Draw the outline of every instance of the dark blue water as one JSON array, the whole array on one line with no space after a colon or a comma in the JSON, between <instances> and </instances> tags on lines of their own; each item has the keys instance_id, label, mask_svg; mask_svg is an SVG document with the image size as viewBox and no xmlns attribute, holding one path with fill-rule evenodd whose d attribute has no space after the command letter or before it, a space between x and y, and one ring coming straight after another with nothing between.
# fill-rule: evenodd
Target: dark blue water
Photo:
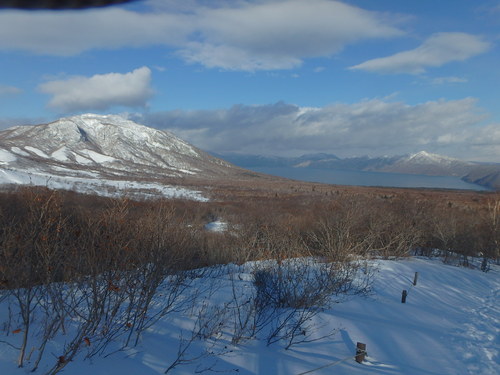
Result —
<instances>
[{"instance_id":1,"label":"dark blue water","mask_svg":"<svg viewBox=\"0 0 500 375\"><path fill-rule=\"evenodd\" d=\"M479 185L468 183L457 177L443 176L433 176L406 174L378 172L350 171L340 170L305 168L281 167L245 167L248 169L258 172L297 180L322 183L342 185L367 186L396 187L419 188L434 188L457 189L487 191L488 189Z\"/></svg>"}]
</instances>

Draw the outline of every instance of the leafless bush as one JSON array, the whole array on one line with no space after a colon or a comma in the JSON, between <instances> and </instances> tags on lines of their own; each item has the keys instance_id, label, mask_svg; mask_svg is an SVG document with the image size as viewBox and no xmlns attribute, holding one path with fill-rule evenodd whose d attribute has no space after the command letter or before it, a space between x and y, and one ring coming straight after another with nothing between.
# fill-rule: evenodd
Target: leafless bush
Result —
<instances>
[{"instance_id":1,"label":"leafless bush","mask_svg":"<svg viewBox=\"0 0 500 375\"><path fill-rule=\"evenodd\" d=\"M307 243L315 255L322 256L332 262L344 262L360 255L367 255L372 248L374 240L373 235L368 229L369 222L366 208L356 201L348 200L344 202L327 205L321 212L316 224L307 234Z\"/></svg>"},{"instance_id":2,"label":"leafless bush","mask_svg":"<svg viewBox=\"0 0 500 375\"><path fill-rule=\"evenodd\" d=\"M179 344L175 358L170 364L164 372L166 374L173 370L179 366L193 364L202 359L213 358L226 354L229 350L225 347L221 349L216 349L216 344L219 336L221 336L226 323L227 313L224 309L218 306L212 306L205 302L195 309L195 317L192 328L185 337L182 331L179 336ZM197 367L195 373L201 373L207 371L212 371L215 363L204 368Z\"/></svg>"},{"instance_id":3,"label":"leafless bush","mask_svg":"<svg viewBox=\"0 0 500 375\"><path fill-rule=\"evenodd\" d=\"M267 338L268 345L281 340L286 342L286 349L300 342L308 341L317 328L312 322L312 318L335 301L335 296L368 292L371 280L369 274L359 273L360 265L354 262L347 262L341 263L335 262L325 263L313 258L297 258L286 260L282 262L265 262L258 265L254 271L254 284L256 288L256 295L255 299L257 320L269 325L270 329Z\"/></svg>"},{"instance_id":4,"label":"leafless bush","mask_svg":"<svg viewBox=\"0 0 500 375\"><path fill-rule=\"evenodd\" d=\"M498 194L487 201L487 211L482 216L479 230L480 236L480 240L481 252L483 256L484 271L488 270L487 264L489 259L495 260L498 264L500 260L500 194Z\"/></svg>"},{"instance_id":5,"label":"leafless bush","mask_svg":"<svg viewBox=\"0 0 500 375\"><path fill-rule=\"evenodd\" d=\"M125 199L108 201L108 208L98 210L98 215L89 215L82 211L67 216L64 212L60 193L36 189L28 189L22 192L23 215L21 220L4 225L1 232L2 249L0 255L3 261L0 276L10 288L8 295L14 320L22 337L17 365L24 367L27 345L35 347L33 371L37 369L43 357L47 343L57 336L64 336L64 344L55 363L47 373L54 374L60 371L86 347L86 357L103 354L110 343L127 333L124 345L128 345L133 335L135 345L142 332L162 317L186 303L185 290L189 288L188 271L194 261L188 250L189 233L171 206L164 201L157 204L145 215L133 221L135 204ZM162 296L151 311L154 295Z\"/></svg>"}]
</instances>

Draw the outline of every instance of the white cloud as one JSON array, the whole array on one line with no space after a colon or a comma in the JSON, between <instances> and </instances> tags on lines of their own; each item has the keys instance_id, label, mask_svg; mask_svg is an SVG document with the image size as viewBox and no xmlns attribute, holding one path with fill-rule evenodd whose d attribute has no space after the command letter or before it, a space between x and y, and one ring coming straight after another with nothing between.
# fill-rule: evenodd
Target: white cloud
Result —
<instances>
[{"instance_id":1,"label":"white cloud","mask_svg":"<svg viewBox=\"0 0 500 375\"><path fill-rule=\"evenodd\" d=\"M500 123L497 123L474 129L466 135L469 135L467 142L465 154L476 155L478 156L471 157L471 160L482 161L486 161L498 163L500 159Z\"/></svg>"},{"instance_id":2,"label":"white cloud","mask_svg":"<svg viewBox=\"0 0 500 375\"><path fill-rule=\"evenodd\" d=\"M403 34L400 30L388 24L387 20L378 13L366 11L337 1L319 0L285 0L287 1L245 2L241 6L206 9L197 12L200 38L183 49L180 53L190 61L200 63L208 67L218 67L234 70L287 69L301 65L303 58L330 56L340 51L346 45L364 39L393 37Z\"/></svg>"},{"instance_id":3,"label":"white cloud","mask_svg":"<svg viewBox=\"0 0 500 375\"><path fill-rule=\"evenodd\" d=\"M433 101L414 105L378 99L368 100L352 104L339 103L320 108L306 108L280 102L272 105L254 106L235 106L229 109L208 111L172 111L146 115L140 120L149 125L167 129L203 149L220 152L252 153L278 155L295 155L320 152L333 153L340 156L369 155L374 156L400 154L424 150L460 158L499 161L500 130L495 130L495 125L480 126L486 116L476 104L476 100L471 97L460 100L447 100Z\"/></svg>"},{"instance_id":4,"label":"white cloud","mask_svg":"<svg viewBox=\"0 0 500 375\"><path fill-rule=\"evenodd\" d=\"M488 7L486 7L482 9L487 9L490 13L494 14L496 13L500 13L500 3L499 3L495 5L490 6L492 7L486 8Z\"/></svg>"},{"instance_id":5,"label":"white cloud","mask_svg":"<svg viewBox=\"0 0 500 375\"><path fill-rule=\"evenodd\" d=\"M438 85L445 84L464 83L468 82L468 79L461 77L450 76L448 77L439 77L432 79L432 83Z\"/></svg>"},{"instance_id":6,"label":"white cloud","mask_svg":"<svg viewBox=\"0 0 500 375\"><path fill-rule=\"evenodd\" d=\"M428 38L423 44L412 50L401 52L391 56L369 60L360 64L350 67L350 69L357 70L364 70L372 72L387 73L402 73L419 74L425 72L426 68L431 67L438 67L450 62L457 61L462 61L474 56L485 52L490 48L490 44L479 37L470 34L455 32L449 32L447 33L437 33Z\"/></svg>"},{"instance_id":7,"label":"white cloud","mask_svg":"<svg viewBox=\"0 0 500 375\"><path fill-rule=\"evenodd\" d=\"M253 56L250 52L240 48L224 45L214 45L207 43L202 43L194 42L188 44L187 48L179 51L178 55L188 62L203 65L208 68L221 68L225 70L238 70L247 71L264 70L291 69L302 64L302 59L291 56L271 56L267 57L261 56Z\"/></svg>"},{"instance_id":8,"label":"white cloud","mask_svg":"<svg viewBox=\"0 0 500 375\"><path fill-rule=\"evenodd\" d=\"M337 1L323 0L284 0L196 1L192 0L184 2L172 1L161 2L153 1L154 10L139 12L117 8L82 11L44 12L7 11L0 13L0 50L21 50L39 54L63 56L72 56L91 49L110 49L156 45L163 45L173 49L189 62L230 70L254 70L287 69L299 66L305 58L330 56L341 51L344 46L362 40L400 36L403 32L393 25L397 17L390 20L383 14L369 11Z\"/></svg>"},{"instance_id":9,"label":"white cloud","mask_svg":"<svg viewBox=\"0 0 500 375\"><path fill-rule=\"evenodd\" d=\"M175 44L184 41L187 34L192 31L191 23L184 14L172 14L140 13L114 7L101 9L82 11L64 11L56 12L4 11L0 12L0 50L22 50L45 55L67 56L76 55L84 51L97 48L114 49L124 47L135 47L164 44Z\"/></svg>"},{"instance_id":10,"label":"white cloud","mask_svg":"<svg viewBox=\"0 0 500 375\"><path fill-rule=\"evenodd\" d=\"M104 110L114 106L144 107L147 101L152 95L152 90L150 86L151 78L151 70L146 67L141 67L131 72L123 74L119 73L97 74L91 77L76 76L63 80L53 80L39 85L39 90L44 93L52 95L48 105L52 108L63 112L67 112L91 110Z\"/></svg>"},{"instance_id":11,"label":"white cloud","mask_svg":"<svg viewBox=\"0 0 500 375\"><path fill-rule=\"evenodd\" d=\"M13 86L4 85L0 84L0 96L6 96L15 95L21 93L22 91L21 89Z\"/></svg>"}]
</instances>

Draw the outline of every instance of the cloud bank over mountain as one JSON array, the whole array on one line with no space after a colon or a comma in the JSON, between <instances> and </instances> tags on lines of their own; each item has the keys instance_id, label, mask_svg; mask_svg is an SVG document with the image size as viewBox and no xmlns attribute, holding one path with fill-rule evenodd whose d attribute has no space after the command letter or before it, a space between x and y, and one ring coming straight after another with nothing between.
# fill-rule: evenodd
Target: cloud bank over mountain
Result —
<instances>
[{"instance_id":1,"label":"cloud bank over mountain","mask_svg":"<svg viewBox=\"0 0 500 375\"><path fill-rule=\"evenodd\" d=\"M379 99L373 99L351 104L338 103L318 108L309 108L281 102L270 105L237 105L228 109L187 111L177 110L138 115L145 124L169 130L199 147L210 151L273 155L296 155L319 152L335 153L340 156L368 155L373 156L401 154L417 152L423 149L463 159L471 158L483 161L493 161L500 151L500 127L496 124L478 127L486 117L473 97L460 100L439 100L413 105Z\"/></svg>"}]
</instances>

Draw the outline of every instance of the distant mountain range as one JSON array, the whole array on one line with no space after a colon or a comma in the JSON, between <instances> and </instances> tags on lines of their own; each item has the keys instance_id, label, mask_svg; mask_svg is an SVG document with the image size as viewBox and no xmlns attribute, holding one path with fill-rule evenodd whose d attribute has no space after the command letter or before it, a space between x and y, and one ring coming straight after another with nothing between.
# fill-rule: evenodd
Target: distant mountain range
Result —
<instances>
[{"instance_id":1,"label":"distant mountain range","mask_svg":"<svg viewBox=\"0 0 500 375\"><path fill-rule=\"evenodd\" d=\"M297 157L284 157L253 155L225 154L213 154L243 168L278 167L313 168L359 171L398 173L437 176L456 176L467 182L473 183L493 189L500 189L500 163L491 163L469 162L422 151L416 154L397 156L369 157L365 156L361 157L340 158L332 154L314 154Z\"/></svg>"}]
</instances>

